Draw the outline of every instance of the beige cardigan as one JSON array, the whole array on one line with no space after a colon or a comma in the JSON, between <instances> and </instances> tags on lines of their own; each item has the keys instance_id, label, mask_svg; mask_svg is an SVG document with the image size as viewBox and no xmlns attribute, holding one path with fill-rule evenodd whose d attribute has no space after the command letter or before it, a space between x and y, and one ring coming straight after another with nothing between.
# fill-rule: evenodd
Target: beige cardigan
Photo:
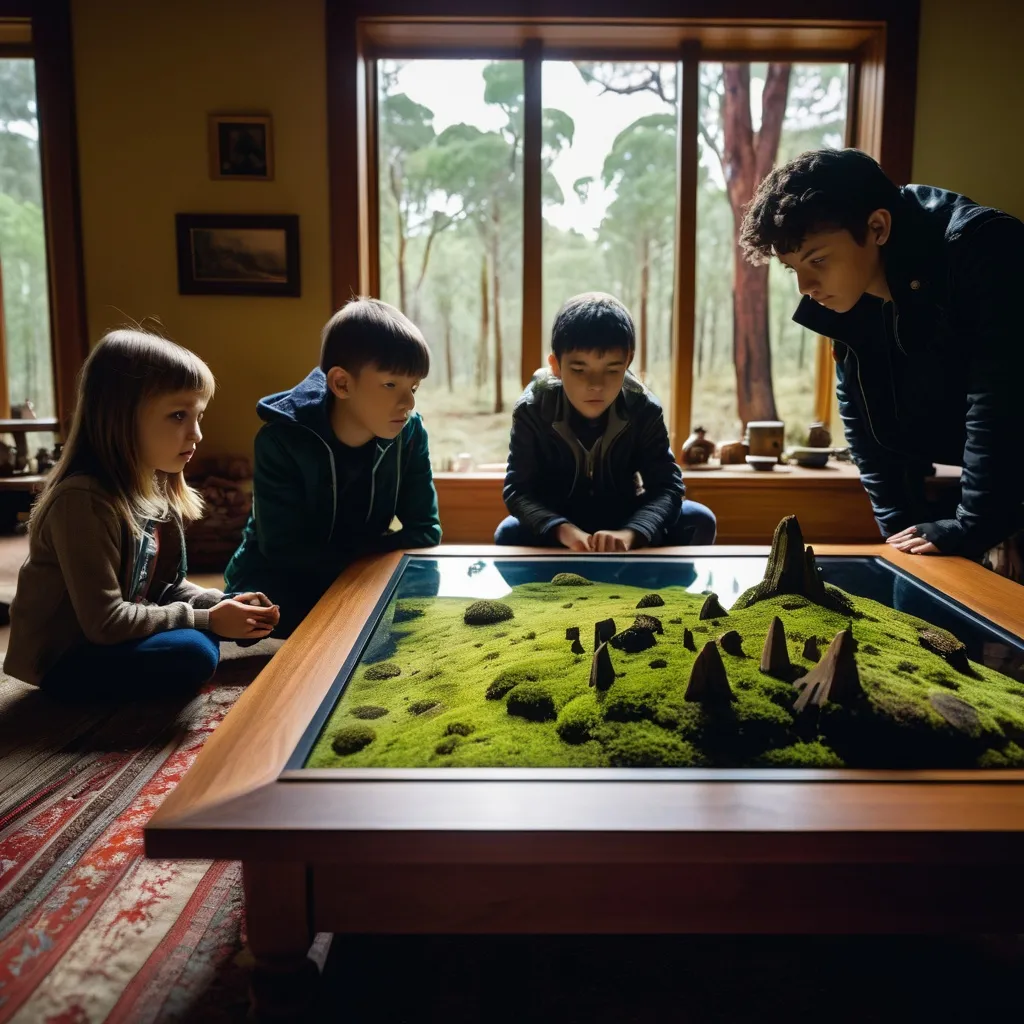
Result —
<instances>
[{"instance_id":1,"label":"beige cardigan","mask_svg":"<svg viewBox=\"0 0 1024 1024\"><path fill-rule=\"evenodd\" d=\"M2 669L14 677L36 685L67 651L86 643L111 645L176 628L210 629L210 608L224 598L220 590L205 590L184 580L185 563L182 532L175 518L176 529L163 530L160 551L148 592L154 601L128 601L138 551L133 536L122 524L107 493L94 477L75 474L57 485L47 513L32 529L28 559L20 569L15 597L10 609L11 624L10 645Z\"/></svg>"}]
</instances>

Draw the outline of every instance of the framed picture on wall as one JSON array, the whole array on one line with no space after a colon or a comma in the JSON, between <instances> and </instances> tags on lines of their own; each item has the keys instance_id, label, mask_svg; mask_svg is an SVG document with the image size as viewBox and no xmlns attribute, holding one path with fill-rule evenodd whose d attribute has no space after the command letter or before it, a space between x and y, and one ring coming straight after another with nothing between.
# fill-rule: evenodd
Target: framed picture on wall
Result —
<instances>
[{"instance_id":1,"label":"framed picture on wall","mask_svg":"<svg viewBox=\"0 0 1024 1024\"><path fill-rule=\"evenodd\" d=\"M221 180L256 181L273 181L274 173L272 124L270 115L245 115L215 114L209 116L209 165L211 178Z\"/></svg>"},{"instance_id":2,"label":"framed picture on wall","mask_svg":"<svg viewBox=\"0 0 1024 1024\"><path fill-rule=\"evenodd\" d=\"M299 219L297 215L234 215L181 213L176 215L176 227L179 291L182 295L300 296Z\"/></svg>"}]
</instances>

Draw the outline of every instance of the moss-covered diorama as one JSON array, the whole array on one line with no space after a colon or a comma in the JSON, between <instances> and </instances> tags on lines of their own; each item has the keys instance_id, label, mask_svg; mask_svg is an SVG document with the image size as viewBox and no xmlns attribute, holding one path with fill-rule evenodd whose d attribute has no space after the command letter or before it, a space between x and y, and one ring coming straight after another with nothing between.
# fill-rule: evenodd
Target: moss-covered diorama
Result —
<instances>
[{"instance_id":1,"label":"moss-covered diorama","mask_svg":"<svg viewBox=\"0 0 1024 1024\"><path fill-rule=\"evenodd\" d=\"M386 658L358 666L308 759L307 767L593 767L597 766L939 768L1024 768L1024 684L970 660L957 637L920 619L823 583L794 516L777 527L764 579L725 610L715 594L693 594L678 586L651 593L636 587L598 583L572 573L559 573L548 583L521 583L498 602L436 596L397 601Z\"/></svg>"}]
</instances>

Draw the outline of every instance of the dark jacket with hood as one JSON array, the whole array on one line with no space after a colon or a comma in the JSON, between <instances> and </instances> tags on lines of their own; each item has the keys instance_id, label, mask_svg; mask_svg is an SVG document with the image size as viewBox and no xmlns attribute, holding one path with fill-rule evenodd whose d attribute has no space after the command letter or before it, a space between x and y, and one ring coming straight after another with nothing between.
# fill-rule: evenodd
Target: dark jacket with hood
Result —
<instances>
[{"instance_id":1,"label":"dark jacket with hood","mask_svg":"<svg viewBox=\"0 0 1024 1024\"><path fill-rule=\"evenodd\" d=\"M510 513L532 532L542 535L568 521L587 532L631 528L647 542L657 542L658 536L679 517L684 489L681 472L673 456L660 403L635 376L627 372L622 389L608 411L605 431L588 451L579 441L570 426L570 411L561 380L546 370L539 370L514 407L503 499Z\"/></svg>"},{"instance_id":2,"label":"dark jacket with hood","mask_svg":"<svg viewBox=\"0 0 1024 1024\"><path fill-rule=\"evenodd\" d=\"M369 553L436 545L441 537L436 494L432 479L426 431L418 414L414 413L394 440L374 439L361 449L346 448L336 439L330 421L330 395L324 373L316 368L295 388L266 397L257 404L258 415L266 422L255 438L253 508L240 545L224 574L230 590L260 590L281 606L282 620L274 635L287 636L350 561ZM402 527L391 530L396 516Z\"/></svg>"},{"instance_id":3,"label":"dark jacket with hood","mask_svg":"<svg viewBox=\"0 0 1024 1024\"><path fill-rule=\"evenodd\" d=\"M847 438L884 537L914 526L943 553L977 556L1023 526L1024 476L1020 471L1024 439L1024 336L1019 307L1024 268L1024 223L1005 213L977 205L963 195L927 186L912 185L901 189L902 202L893 212L891 238L884 248L886 278L893 300L890 304L866 293L850 311L838 314L804 297L793 320L832 339L838 379L837 396ZM962 466L961 495L954 517L932 521L924 500L924 479L934 463Z\"/></svg>"}]
</instances>

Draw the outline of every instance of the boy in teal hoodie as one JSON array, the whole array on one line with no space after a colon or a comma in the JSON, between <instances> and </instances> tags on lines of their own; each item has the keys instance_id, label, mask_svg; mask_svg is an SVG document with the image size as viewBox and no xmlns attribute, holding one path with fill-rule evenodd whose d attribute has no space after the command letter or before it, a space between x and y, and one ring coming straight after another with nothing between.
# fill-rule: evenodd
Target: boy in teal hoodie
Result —
<instances>
[{"instance_id":1,"label":"boy in teal hoodie","mask_svg":"<svg viewBox=\"0 0 1024 1024\"><path fill-rule=\"evenodd\" d=\"M273 592L282 614L275 636L288 636L347 565L363 554L438 545L441 532L425 427L414 409L417 387L429 371L429 349L419 329L397 309L379 300L362 298L349 302L323 327L320 366L292 389L263 398L256 408L264 423L255 439L253 508L240 544L224 576L228 590Z\"/></svg>"}]
</instances>

